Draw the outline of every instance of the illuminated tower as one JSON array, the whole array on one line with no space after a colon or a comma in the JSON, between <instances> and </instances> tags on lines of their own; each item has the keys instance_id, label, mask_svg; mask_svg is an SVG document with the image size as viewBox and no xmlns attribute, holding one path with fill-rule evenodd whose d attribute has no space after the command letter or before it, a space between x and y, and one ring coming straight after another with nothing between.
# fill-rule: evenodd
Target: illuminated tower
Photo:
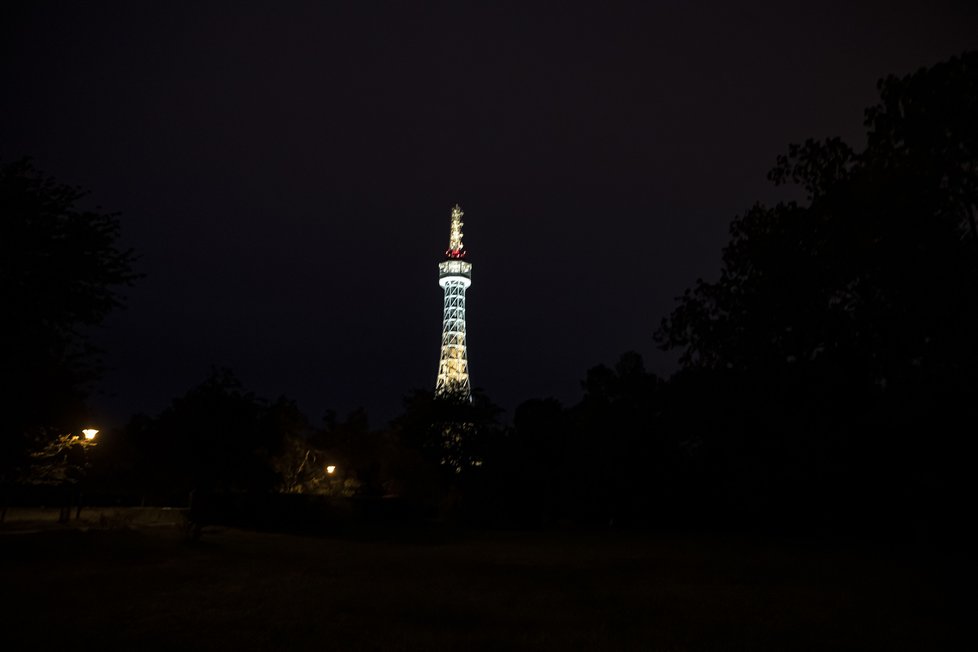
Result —
<instances>
[{"instance_id":1,"label":"illuminated tower","mask_svg":"<svg viewBox=\"0 0 978 652\"><path fill-rule=\"evenodd\" d=\"M471 264L463 260L465 253L462 241L463 234L461 230L463 212L457 204L451 211L451 231L449 248L446 252L447 260L439 264L439 285L444 289L444 307L440 359L435 389L436 396L444 398L448 397L471 401L471 389L466 349L465 292L471 284Z\"/></svg>"}]
</instances>

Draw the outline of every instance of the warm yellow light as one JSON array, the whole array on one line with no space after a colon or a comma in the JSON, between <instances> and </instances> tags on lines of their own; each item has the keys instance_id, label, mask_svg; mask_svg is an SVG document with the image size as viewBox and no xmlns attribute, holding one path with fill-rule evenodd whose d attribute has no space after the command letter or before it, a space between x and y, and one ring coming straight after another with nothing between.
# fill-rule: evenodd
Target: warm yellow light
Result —
<instances>
[{"instance_id":1,"label":"warm yellow light","mask_svg":"<svg viewBox=\"0 0 978 652\"><path fill-rule=\"evenodd\" d=\"M462 240L463 234L461 230L463 223L461 219L464 214L459 205L453 207L451 214L451 227L449 251L457 255L463 248Z\"/></svg>"},{"instance_id":2,"label":"warm yellow light","mask_svg":"<svg viewBox=\"0 0 978 652\"><path fill-rule=\"evenodd\" d=\"M91 428L82 430L84 435L87 440L92 440L95 438L99 431L98 429L92 429Z\"/></svg>"},{"instance_id":3,"label":"warm yellow light","mask_svg":"<svg viewBox=\"0 0 978 652\"><path fill-rule=\"evenodd\" d=\"M336 471L336 466L334 465L329 465L325 468L328 474L332 474Z\"/></svg>"}]
</instances>

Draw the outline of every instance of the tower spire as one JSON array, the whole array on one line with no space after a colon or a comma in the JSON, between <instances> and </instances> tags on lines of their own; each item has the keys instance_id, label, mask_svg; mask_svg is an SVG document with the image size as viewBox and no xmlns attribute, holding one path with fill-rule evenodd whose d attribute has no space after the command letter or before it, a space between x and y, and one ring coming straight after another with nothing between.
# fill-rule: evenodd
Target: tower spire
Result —
<instances>
[{"instance_id":1,"label":"tower spire","mask_svg":"<svg viewBox=\"0 0 978 652\"><path fill-rule=\"evenodd\" d=\"M453 259L460 259L465 256L464 246L462 241L463 233L461 229L464 224L461 219L464 214L460 207L457 203L452 209L451 214L451 225L449 249L446 251L446 255Z\"/></svg>"}]
</instances>

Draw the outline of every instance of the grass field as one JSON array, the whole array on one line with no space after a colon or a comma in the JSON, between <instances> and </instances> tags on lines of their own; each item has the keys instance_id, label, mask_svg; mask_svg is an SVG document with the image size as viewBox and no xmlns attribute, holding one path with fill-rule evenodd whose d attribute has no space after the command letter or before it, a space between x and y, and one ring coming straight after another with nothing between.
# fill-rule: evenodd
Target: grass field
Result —
<instances>
[{"instance_id":1,"label":"grass field","mask_svg":"<svg viewBox=\"0 0 978 652\"><path fill-rule=\"evenodd\" d=\"M198 543L187 543L175 527L106 530L50 527L38 532L0 530L0 563L3 649L238 650L478 650L523 649L596 650L938 650L955 648L943 576L904 552L876 550L867 546L815 544L730 537L713 538L622 534L432 533L398 542L306 537L211 528Z\"/></svg>"}]
</instances>

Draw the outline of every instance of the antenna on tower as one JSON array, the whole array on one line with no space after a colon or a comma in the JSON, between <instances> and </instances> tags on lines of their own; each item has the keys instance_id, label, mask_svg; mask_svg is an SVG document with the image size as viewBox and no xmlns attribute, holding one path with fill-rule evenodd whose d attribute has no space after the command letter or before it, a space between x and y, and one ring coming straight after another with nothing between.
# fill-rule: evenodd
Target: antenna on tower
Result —
<instances>
[{"instance_id":1,"label":"antenna on tower","mask_svg":"<svg viewBox=\"0 0 978 652\"><path fill-rule=\"evenodd\" d=\"M452 209L451 216L451 228L449 249L445 252L447 256L454 259L462 259L465 255L464 246L462 241L463 233L461 228L464 224L461 219L464 214L460 207L457 203Z\"/></svg>"}]
</instances>

